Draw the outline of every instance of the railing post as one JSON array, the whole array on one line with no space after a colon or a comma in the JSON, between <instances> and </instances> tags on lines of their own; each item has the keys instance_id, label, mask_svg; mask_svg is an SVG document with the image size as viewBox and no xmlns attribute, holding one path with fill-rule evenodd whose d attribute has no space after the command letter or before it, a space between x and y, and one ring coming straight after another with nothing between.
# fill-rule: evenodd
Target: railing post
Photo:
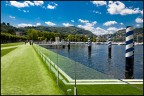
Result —
<instances>
[{"instance_id":1,"label":"railing post","mask_svg":"<svg viewBox=\"0 0 144 96\"><path fill-rule=\"evenodd\" d=\"M74 64L75 68L74 66L75 76L75 82L74 91L74 95L77 95L77 91L76 84L76 60L75 62L75 66Z\"/></svg>"},{"instance_id":2,"label":"railing post","mask_svg":"<svg viewBox=\"0 0 144 96\"><path fill-rule=\"evenodd\" d=\"M58 62L58 51L57 52L57 85L59 85L59 75ZM56 49L58 50L58 48Z\"/></svg>"}]
</instances>

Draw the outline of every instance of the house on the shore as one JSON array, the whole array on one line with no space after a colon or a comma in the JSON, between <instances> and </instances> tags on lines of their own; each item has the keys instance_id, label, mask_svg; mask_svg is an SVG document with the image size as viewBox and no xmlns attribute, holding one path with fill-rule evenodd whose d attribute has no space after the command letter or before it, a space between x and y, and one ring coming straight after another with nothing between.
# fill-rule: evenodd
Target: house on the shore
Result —
<instances>
[{"instance_id":1,"label":"house on the shore","mask_svg":"<svg viewBox=\"0 0 144 96\"><path fill-rule=\"evenodd\" d=\"M20 31L16 31L15 34L16 32L16 36L24 36L25 35L24 32Z\"/></svg>"}]
</instances>

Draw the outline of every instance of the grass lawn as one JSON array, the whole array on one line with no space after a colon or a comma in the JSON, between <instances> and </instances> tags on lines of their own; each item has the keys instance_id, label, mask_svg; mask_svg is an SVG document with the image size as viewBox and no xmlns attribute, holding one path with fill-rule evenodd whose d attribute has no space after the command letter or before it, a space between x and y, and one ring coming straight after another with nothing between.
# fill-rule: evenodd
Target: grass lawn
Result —
<instances>
[{"instance_id":1,"label":"grass lawn","mask_svg":"<svg viewBox=\"0 0 144 96\"><path fill-rule=\"evenodd\" d=\"M33 48L30 44L24 46L20 46L8 54L2 57L1 58L1 94L4 95L62 95L63 93L57 85L49 71L47 69L45 65Z\"/></svg>"},{"instance_id":2,"label":"grass lawn","mask_svg":"<svg viewBox=\"0 0 144 96\"><path fill-rule=\"evenodd\" d=\"M15 48L10 48L1 50L1 57L5 55L13 50L17 48L18 47L13 47Z\"/></svg>"},{"instance_id":3,"label":"grass lawn","mask_svg":"<svg viewBox=\"0 0 144 96\"><path fill-rule=\"evenodd\" d=\"M11 43L1 44L1 47L5 47L14 46L25 44L24 42L19 42L15 43Z\"/></svg>"},{"instance_id":4,"label":"grass lawn","mask_svg":"<svg viewBox=\"0 0 144 96\"><path fill-rule=\"evenodd\" d=\"M80 95L142 95L143 93L144 92L140 90L130 86L131 85L123 84L125 85L121 84L116 84L118 85L114 84L110 84L105 85L77 85L77 94ZM67 91L67 94L71 94L72 96L73 92L74 86L70 85L72 86L68 85L70 86L67 86L67 89L72 89L72 91L68 93ZM141 87L144 85L140 84L142 85L135 85Z\"/></svg>"}]
</instances>

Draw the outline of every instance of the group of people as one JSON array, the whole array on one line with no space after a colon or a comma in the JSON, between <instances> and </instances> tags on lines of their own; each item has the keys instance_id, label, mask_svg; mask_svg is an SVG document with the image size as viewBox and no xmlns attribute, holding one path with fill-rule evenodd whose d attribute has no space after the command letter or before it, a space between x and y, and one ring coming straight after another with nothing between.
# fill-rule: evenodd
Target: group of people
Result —
<instances>
[{"instance_id":1,"label":"group of people","mask_svg":"<svg viewBox=\"0 0 144 96\"><path fill-rule=\"evenodd\" d=\"M28 41L30 45L33 45L33 40L28 40L30 41L26 40L25 42L25 46L27 42L28 44Z\"/></svg>"}]
</instances>

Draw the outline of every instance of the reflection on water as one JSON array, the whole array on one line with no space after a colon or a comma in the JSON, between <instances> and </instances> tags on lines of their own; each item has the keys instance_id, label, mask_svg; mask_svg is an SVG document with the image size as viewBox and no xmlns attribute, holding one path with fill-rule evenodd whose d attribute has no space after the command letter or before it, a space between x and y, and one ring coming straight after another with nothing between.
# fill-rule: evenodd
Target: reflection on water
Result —
<instances>
[{"instance_id":1,"label":"reflection on water","mask_svg":"<svg viewBox=\"0 0 144 96\"><path fill-rule=\"evenodd\" d=\"M125 77L125 45L112 45L111 56L111 58L109 58L108 53L108 46L106 45L97 45L93 44L92 47L92 49L89 53L87 44L81 44L77 45L72 45L70 46L70 50L68 50L68 47L65 47L65 49L49 49L55 52L57 52L57 50L59 50L58 53L59 54L69 58L84 65L97 71L103 73L112 78L124 79ZM137 45L139 46L135 46L134 59L134 71L133 75L135 79L142 79L143 77L143 49L141 45ZM45 45L44 47L46 47ZM83 72L82 74L84 74ZM92 75L91 73L90 75Z\"/></svg>"},{"instance_id":2,"label":"reflection on water","mask_svg":"<svg viewBox=\"0 0 144 96\"><path fill-rule=\"evenodd\" d=\"M90 68L94 67L92 65L91 54L91 50L88 50L88 56L87 54L88 58L88 64Z\"/></svg>"}]
</instances>

